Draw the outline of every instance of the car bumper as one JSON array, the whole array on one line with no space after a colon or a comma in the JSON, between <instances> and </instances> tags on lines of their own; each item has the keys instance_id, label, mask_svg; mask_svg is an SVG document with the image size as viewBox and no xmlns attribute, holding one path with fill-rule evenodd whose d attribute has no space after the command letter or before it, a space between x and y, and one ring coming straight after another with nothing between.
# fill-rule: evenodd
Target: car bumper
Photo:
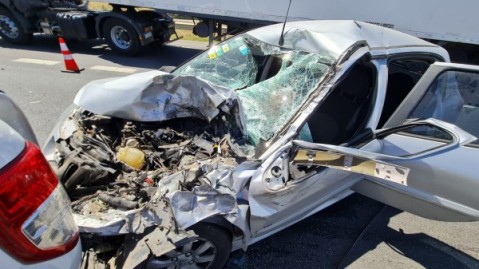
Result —
<instances>
[{"instance_id":1,"label":"car bumper","mask_svg":"<svg viewBox=\"0 0 479 269\"><path fill-rule=\"evenodd\" d=\"M0 249L0 260L2 264L2 268L19 269L80 269L82 255L81 250L81 241L79 240L76 246L72 250L65 254L59 257L41 262L40 263L24 264L18 261L13 258L7 253Z\"/></svg>"}]
</instances>

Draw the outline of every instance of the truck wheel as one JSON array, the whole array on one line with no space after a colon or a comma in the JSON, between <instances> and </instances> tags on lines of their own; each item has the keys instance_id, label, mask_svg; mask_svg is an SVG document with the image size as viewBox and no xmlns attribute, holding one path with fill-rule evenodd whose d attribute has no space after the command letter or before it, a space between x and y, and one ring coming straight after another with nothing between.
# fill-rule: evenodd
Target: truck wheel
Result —
<instances>
[{"instance_id":1,"label":"truck wheel","mask_svg":"<svg viewBox=\"0 0 479 269\"><path fill-rule=\"evenodd\" d=\"M12 13L7 10L3 8L0 8L0 36L5 40L11 43L21 44L25 44L31 42L32 38L32 33L26 33L25 29L22 26Z\"/></svg>"},{"instance_id":2,"label":"truck wheel","mask_svg":"<svg viewBox=\"0 0 479 269\"><path fill-rule=\"evenodd\" d=\"M103 35L106 39L111 49L121 54L133 56L139 53L141 46L139 37L137 33L133 27L129 23L119 19L114 18L110 18L104 23L103 28Z\"/></svg>"},{"instance_id":3,"label":"truck wheel","mask_svg":"<svg viewBox=\"0 0 479 269\"><path fill-rule=\"evenodd\" d=\"M195 224L191 229L198 235L197 239L184 242L182 246L178 246L177 249L159 257L150 257L143 268L148 269L157 269L182 268L186 269L190 268L205 269L222 269L230 255L232 244L231 235L224 229L212 224L204 223Z\"/></svg>"}]
</instances>

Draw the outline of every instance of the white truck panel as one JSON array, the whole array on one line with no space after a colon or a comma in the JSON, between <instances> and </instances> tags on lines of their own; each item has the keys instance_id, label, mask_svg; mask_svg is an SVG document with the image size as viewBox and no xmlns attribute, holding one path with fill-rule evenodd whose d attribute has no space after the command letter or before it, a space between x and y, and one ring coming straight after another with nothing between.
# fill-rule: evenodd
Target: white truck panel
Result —
<instances>
[{"instance_id":1,"label":"white truck panel","mask_svg":"<svg viewBox=\"0 0 479 269\"><path fill-rule=\"evenodd\" d=\"M479 23L479 17L475 14L479 8L478 0L447 1L427 0L418 1L414 0L365 0L361 1L341 0L293 0L288 21L315 19L352 19L377 23L422 38L468 43L479 44L479 35L475 28ZM164 10L173 13L188 13L212 17L225 17L231 20L243 20L280 22L284 20L289 0L239 0L235 1L227 0L169 0L165 1L157 0L97 0L97 2L154 8Z\"/></svg>"}]
</instances>

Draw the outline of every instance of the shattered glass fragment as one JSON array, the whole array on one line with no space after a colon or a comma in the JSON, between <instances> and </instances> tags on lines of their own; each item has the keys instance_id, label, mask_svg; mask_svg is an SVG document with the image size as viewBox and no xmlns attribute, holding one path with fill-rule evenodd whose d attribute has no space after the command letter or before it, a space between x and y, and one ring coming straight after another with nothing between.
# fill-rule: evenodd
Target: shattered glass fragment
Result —
<instances>
[{"instance_id":1,"label":"shattered glass fragment","mask_svg":"<svg viewBox=\"0 0 479 269\"><path fill-rule=\"evenodd\" d=\"M221 45L221 47L216 46L174 71L173 74L181 76L195 76L211 82L217 85L233 89L238 89L250 86L254 84L257 76L258 68L257 63L250 51L248 41L243 37L239 37L227 41Z\"/></svg>"},{"instance_id":2,"label":"shattered glass fragment","mask_svg":"<svg viewBox=\"0 0 479 269\"><path fill-rule=\"evenodd\" d=\"M215 51L217 56L220 57L224 54L224 53L221 47L217 46L216 48L215 46Z\"/></svg>"},{"instance_id":3,"label":"shattered glass fragment","mask_svg":"<svg viewBox=\"0 0 479 269\"><path fill-rule=\"evenodd\" d=\"M252 144L256 145L262 140L267 141L285 124L314 90L316 90L319 84L330 71L330 65L324 64L325 60L321 55L294 51L284 54L283 59L278 59L281 63L280 68L276 75L266 80L237 92L246 116L246 127L248 139Z\"/></svg>"}]
</instances>

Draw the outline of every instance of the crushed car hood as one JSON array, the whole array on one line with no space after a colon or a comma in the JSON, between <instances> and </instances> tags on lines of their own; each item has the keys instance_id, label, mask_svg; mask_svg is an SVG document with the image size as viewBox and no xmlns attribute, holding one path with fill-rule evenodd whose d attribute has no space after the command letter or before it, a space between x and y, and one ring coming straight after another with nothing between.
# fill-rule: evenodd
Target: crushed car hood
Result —
<instances>
[{"instance_id":1,"label":"crushed car hood","mask_svg":"<svg viewBox=\"0 0 479 269\"><path fill-rule=\"evenodd\" d=\"M177 76L159 71L151 71L118 78L98 80L89 83L80 90L73 102L80 107L96 114L143 122L156 122L179 118L194 117L209 121L216 117L221 110L228 113L237 103L237 97L234 91L211 83L203 79L191 76ZM245 126L242 113L237 113L237 124L244 130Z\"/></svg>"}]
</instances>

